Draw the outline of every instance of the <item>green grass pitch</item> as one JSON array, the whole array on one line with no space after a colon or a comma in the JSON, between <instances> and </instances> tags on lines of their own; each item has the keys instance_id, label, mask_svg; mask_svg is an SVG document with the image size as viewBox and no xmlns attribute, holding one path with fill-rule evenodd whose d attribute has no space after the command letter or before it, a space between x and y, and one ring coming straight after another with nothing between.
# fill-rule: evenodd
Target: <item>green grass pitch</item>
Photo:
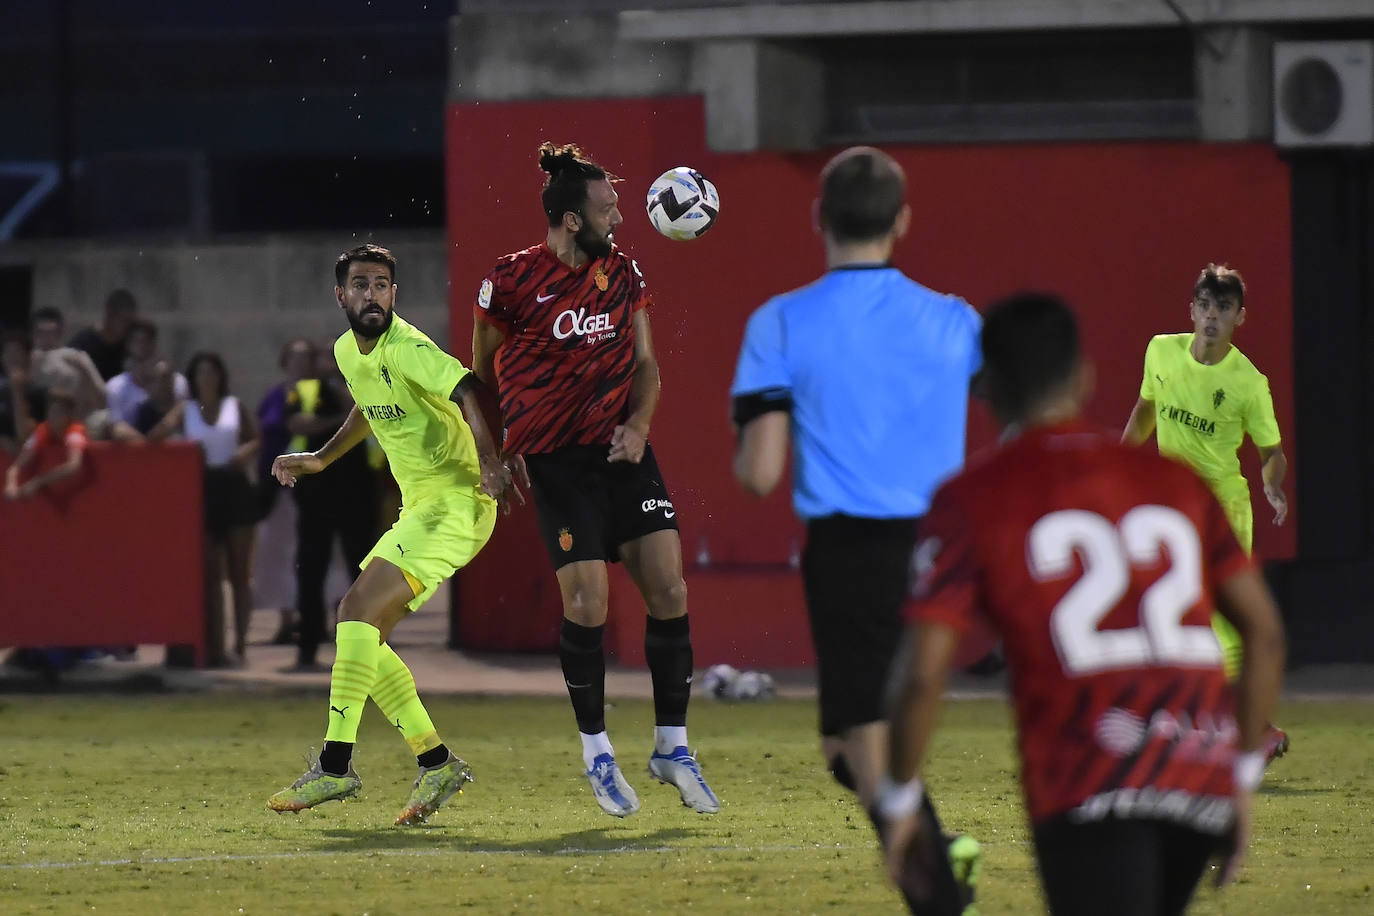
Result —
<instances>
[{"instance_id":1,"label":"green grass pitch","mask_svg":"<svg viewBox=\"0 0 1374 916\"><path fill-rule=\"evenodd\" d=\"M214 694L122 697L14 696L0 698L0 913L387 914L472 913L898 913L901 904L884 883L868 822L818 765L812 703L793 701L731 706L695 701L691 737L724 810L714 818L695 814L645 772L653 712L648 702L619 702L607 715L620 760L642 800L641 812L623 821L601 814L581 776L580 753L565 699L433 698L428 705L444 736L473 766L477 781L420 828L391 827L414 779L414 759L378 713L366 716L355 761L365 783L360 799L295 815L273 814L264 799L303 771L302 751L319 741L325 723L323 696ZM1202 914L1374 913L1374 703L1289 703L1278 718L1293 737L1293 752L1273 766L1256 806L1257 835L1241 882L1222 892L1202 889L1192 911ZM992 700L948 704L927 776L947 825L975 834L986 850L979 909L982 914L1042 913L1014 767L1008 706Z\"/></svg>"}]
</instances>

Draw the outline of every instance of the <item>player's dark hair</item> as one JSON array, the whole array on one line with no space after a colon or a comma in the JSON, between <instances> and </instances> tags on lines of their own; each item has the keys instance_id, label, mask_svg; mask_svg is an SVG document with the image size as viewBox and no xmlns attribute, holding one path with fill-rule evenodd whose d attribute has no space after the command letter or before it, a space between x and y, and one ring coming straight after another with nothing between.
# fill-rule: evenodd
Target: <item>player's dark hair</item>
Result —
<instances>
[{"instance_id":1,"label":"player's dark hair","mask_svg":"<svg viewBox=\"0 0 1374 916\"><path fill-rule=\"evenodd\" d=\"M104 310L106 314L112 314L118 312L127 312L132 313L137 311L137 302L132 293L126 289L120 288L112 291L107 297L104 304Z\"/></svg>"},{"instance_id":2,"label":"player's dark hair","mask_svg":"<svg viewBox=\"0 0 1374 916\"><path fill-rule=\"evenodd\" d=\"M1210 293L1212 297L1219 300L1223 297L1235 297L1239 307L1244 307L1245 286L1241 273L1223 264L1209 263L1200 273L1194 285L1193 294L1194 301L1202 293Z\"/></svg>"},{"instance_id":3,"label":"player's dark hair","mask_svg":"<svg viewBox=\"0 0 1374 916\"><path fill-rule=\"evenodd\" d=\"M821 171L820 225L838 242L859 242L878 239L890 232L905 202L905 178L899 165L885 153L873 147L854 147L835 156Z\"/></svg>"},{"instance_id":4,"label":"player's dark hair","mask_svg":"<svg viewBox=\"0 0 1374 916\"><path fill-rule=\"evenodd\" d=\"M57 307L47 306L35 310L32 315L32 323L35 324L42 321L46 321L53 322L59 325L65 326L65 320L63 314Z\"/></svg>"},{"instance_id":5,"label":"player's dark hair","mask_svg":"<svg viewBox=\"0 0 1374 916\"><path fill-rule=\"evenodd\" d=\"M583 216L582 208L588 197L587 184L591 181L607 180L614 181L619 179L592 160L575 144L556 145L547 140L539 146L539 166L548 176L540 198L550 227L559 226L565 212L573 212Z\"/></svg>"},{"instance_id":6,"label":"player's dark hair","mask_svg":"<svg viewBox=\"0 0 1374 916\"><path fill-rule=\"evenodd\" d=\"M191 400L199 399L201 393L197 390L196 371L202 363L208 363L216 370L220 377L220 396L224 397L230 394L229 376L225 363L218 353L211 351L198 351L190 357L184 374L187 380L190 390Z\"/></svg>"},{"instance_id":7,"label":"player's dark hair","mask_svg":"<svg viewBox=\"0 0 1374 916\"><path fill-rule=\"evenodd\" d=\"M381 264L388 268L393 285L396 280L396 258L389 249L371 243L367 243L342 252L337 259L334 272L337 286L341 287L345 285L351 263L358 262Z\"/></svg>"},{"instance_id":8,"label":"player's dark hair","mask_svg":"<svg viewBox=\"0 0 1374 916\"><path fill-rule=\"evenodd\" d=\"M983 387L995 411L1004 419L1017 420L1070 379L1079 361L1077 320L1063 299L1051 294L1021 293L997 301L986 309L980 338L983 361Z\"/></svg>"}]
</instances>

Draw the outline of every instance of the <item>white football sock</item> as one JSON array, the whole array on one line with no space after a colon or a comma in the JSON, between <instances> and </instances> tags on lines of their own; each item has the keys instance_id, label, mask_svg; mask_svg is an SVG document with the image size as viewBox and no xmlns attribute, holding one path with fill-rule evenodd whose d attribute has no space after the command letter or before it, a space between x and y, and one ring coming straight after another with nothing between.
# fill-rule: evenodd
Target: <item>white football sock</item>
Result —
<instances>
[{"instance_id":1,"label":"white football sock","mask_svg":"<svg viewBox=\"0 0 1374 916\"><path fill-rule=\"evenodd\" d=\"M594 759L601 754L606 753L615 755L606 730L595 734L588 734L579 732L582 744L584 764L589 771L592 767Z\"/></svg>"},{"instance_id":2,"label":"white football sock","mask_svg":"<svg viewBox=\"0 0 1374 916\"><path fill-rule=\"evenodd\" d=\"M655 751L662 755L668 755L674 748L687 746L687 730L685 726L661 726L655 725Z\"/></svg>"}]
</instances>

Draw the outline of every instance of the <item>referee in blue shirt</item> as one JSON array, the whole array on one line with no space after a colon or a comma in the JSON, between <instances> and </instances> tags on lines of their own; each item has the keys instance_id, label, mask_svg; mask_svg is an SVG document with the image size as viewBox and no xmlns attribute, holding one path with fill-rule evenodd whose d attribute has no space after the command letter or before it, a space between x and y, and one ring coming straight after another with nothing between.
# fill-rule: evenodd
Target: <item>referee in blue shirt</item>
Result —
<instances>
[{"instance_id":1,"label":"referee in blue shirt","mask_svg":"<svg viewBox=\"0 0 1374 916\"><path fill-rule=\"evenodd\" d=\"M866 811L878 803L888 744L884 702L887 673L901 637L900 609L906 597L917 526L938 484L963 464L969 385L979 366L980 316L962 299L928 290L890 265L892 250L911 222L902 169L891 157L874 148L858 147L843 151L824 167L816 216L825 246L827 273L808 285L772 298L750 316L731 390L733 418L739 432L733 472L744 489L759 497L771 493L783 476L791 436L795 458L793 502L808 527L801 568L818 663L822 750L836 779L855 792Z\"/></svg>"}]
</instances>

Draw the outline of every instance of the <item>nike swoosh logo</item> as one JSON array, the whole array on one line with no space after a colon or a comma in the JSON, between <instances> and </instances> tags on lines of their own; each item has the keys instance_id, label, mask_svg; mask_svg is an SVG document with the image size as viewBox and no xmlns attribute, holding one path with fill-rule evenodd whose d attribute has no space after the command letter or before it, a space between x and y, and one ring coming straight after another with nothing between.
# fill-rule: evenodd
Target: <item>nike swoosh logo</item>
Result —
<instances>
[{"instance_id":1,"label":"nike swoosh logo","mask_svg":"<svg viewBox=\"0 0 1374 916\"><path fill-rule=\"evenodd\" d=\"M671 510L665 510L665 518L671 518L675 516L675 512Z\"/></svg>"},{"instance_id":2,"label":"nike swoosh logo","mask_svg":"<svg viewBox=\"0 0 1374 916\"><path fill-rule=\"evenodd\" d=\"M543 303L547 301L551 300L557 297L557 294L546 295L548 296L540 295L536 295L536 301L539 303Z\"/></svg>"}]
</instances>

